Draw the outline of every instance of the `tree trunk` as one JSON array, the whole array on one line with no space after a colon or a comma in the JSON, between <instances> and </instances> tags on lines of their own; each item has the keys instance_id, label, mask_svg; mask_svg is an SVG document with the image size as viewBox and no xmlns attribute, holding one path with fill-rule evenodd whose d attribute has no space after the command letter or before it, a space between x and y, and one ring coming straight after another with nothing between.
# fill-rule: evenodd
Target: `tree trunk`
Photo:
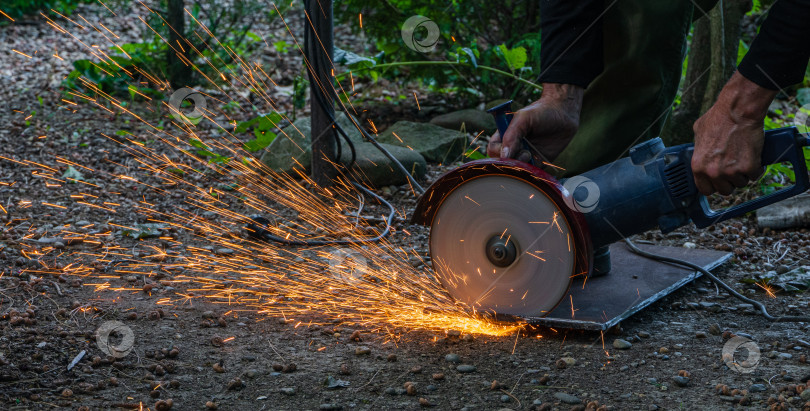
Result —
<instances>
[{"instance_id":1,"label":"tree trunk","mask_svg":"<svg viewBox=\"0 0 810 411\"><path fill-rule=\"evenodd\" d=\"M176 90L185 86L189 85L191 74L191 67L186 64L189 48L184 42L185 24L184 0L168 0L168 6L167 21L169 25L169 47L167 51L167 66L169 81L172 88Z\"/></svg>"},{"instance_id":2,"label":"tree trunk","mask_svg":"<svg viewBox=\"0 0 810 411\"><path fill-rule=\"evenodd\" d=\"M751 0L721 0L708 14L695 21L688 59L687 71L682 87L681 104L677 107L669 118L661 135L668 146L692 142L694 138L692 127L695 121L713 105L720 91L735 70L736 66L740 37L741 19L752 7Z\"/></svg>"}]
</instances>

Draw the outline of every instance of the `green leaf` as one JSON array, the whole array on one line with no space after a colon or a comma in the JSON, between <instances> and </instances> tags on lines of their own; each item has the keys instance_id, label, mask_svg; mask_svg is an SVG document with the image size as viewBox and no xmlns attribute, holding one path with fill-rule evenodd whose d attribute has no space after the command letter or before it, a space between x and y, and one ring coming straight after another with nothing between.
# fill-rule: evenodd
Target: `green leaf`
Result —
<instances>
[{"instance_id":1,"label":"green leaf","mask_svg":"<svg viewBox=\"0 0 810 411\"><path fill-rule=\"evenodd\" d=\"M470 159L471 160L477 160L482 159L487 157L476 148L473 148L468 150L465 153L465 157Z\"/></svg>"},{"instance_id":2,"label":"green leaf","mask_svg":"<svg viewBox=\"0 0 810 411\"><path fill-rule=\"evenodd\" d=\"M352 52L335 47L333 61L347 66L353 69L372 67L376 65L376 61L370 58L361 56Z\"/></svg>"},{"instance_id":3,"label":"green leaf","mask_svg":"<svg viewBox=\"0 0 810 411\"><path fill-rule=\"evenodd\" d=\"M468 48L459 48L457 53L459 58L459 62L468 62L475 68L479 67L478 66L475 54L472 49ZM462 57L467 57L465 58Z\"/></svg>"},{"instance_id":4,"label":"green leaf","mask_svg":"<svg viewBox=\"0 0 810 411\"><path fill-rule=\"evenodd\" d=\"M500 44L498 48L502 55L510 70L513 71L518 70L524 67L528 58L527 55L526 49L522 47L518 47L511 49L507 48L504 44Z\"/></svg>"},{"instance_id":5,"label":"green leaf","mask_svg":"<svg viewBox=\"0 0 810 411\"><path fill-rule=\"evenodd\" d=\"M75 183L77 181L83 181L84 179L83 175L77 170L71 166L70 165L62 176L64 178L71 182Z\"/></svg>"}]
</instances>

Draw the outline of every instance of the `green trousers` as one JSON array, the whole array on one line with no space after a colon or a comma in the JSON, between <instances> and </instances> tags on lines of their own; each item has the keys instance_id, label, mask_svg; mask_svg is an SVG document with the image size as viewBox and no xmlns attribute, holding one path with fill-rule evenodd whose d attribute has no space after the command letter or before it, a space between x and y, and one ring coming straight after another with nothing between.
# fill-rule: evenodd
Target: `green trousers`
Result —
<instances>
[{"instance_id":1,"label":"green trousers","mask_svg":"<svg viewBox=\"0 0 810 411\"><path fill-rule=\"evenodd\" d=\"M556 160L555 164L565 168L564 176L576 175L625 156L631 146L658 136L670 111L679 86L686 49L686 41L693 17L699 17L713 7L717 0L705 0L694 3L688 0L655 1L651 0L605 0L607 9L603 17L604 43L604 70L587 88L584 97L579 130L569 145Z\"/></svg>"}]
</instances>

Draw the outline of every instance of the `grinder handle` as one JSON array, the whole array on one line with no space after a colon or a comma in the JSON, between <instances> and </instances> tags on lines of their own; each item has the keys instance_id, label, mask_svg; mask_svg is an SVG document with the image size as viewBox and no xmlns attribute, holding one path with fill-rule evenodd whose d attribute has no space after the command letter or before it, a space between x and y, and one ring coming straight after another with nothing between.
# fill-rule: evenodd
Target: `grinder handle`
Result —
<instances>
[{"instance_id":1,"label":"grinder handle","mask_svg":"<svg viewBox=\"0 0 810 411\"><path fill-rule=\"evenodd\" d=\"M761 162L763 166L784 162L792 164L795 175L795 184L790 187L775 192L726 209L715 211L711 209L705 196L700 195L699 202L700 208L691 215L692 220L698 228L703 228L715 223L739 216L802 193L810 189L810 182L808 178L808 171L802 147L810 146L810 137L799 133L795 127L783 128L765 131L765 136Z\"/></svg>"},{"instance_id":2,"label":"grinder handle","mask_svg":"<svg viewBox=\"0 0 810 411\"><path fill-rule=\"evenodd\" d=\"M492 114L495 119L497 128L502 140L513 117L513 112L511 108L512 99L489 109L487 112ZM531 153L531 149L525 139L521 139L522 150L525 150ZM533 154L528 164L534 165Z\"/></svg>"}]
</instances>

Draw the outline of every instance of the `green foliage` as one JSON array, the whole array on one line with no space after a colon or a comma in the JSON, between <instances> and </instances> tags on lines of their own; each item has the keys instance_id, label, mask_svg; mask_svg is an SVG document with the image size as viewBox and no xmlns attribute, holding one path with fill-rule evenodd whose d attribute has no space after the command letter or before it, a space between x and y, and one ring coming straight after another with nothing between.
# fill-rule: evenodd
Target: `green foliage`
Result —
<instances>
[{"instance_id":1,"label":"green foliage","mask_svg":"<svg viewBox=\"0 0 810 411\"><path fill-rule=\"evenodd\" d=\"M61 84L68 90L75 90L95 94L92 86L86 83L91 83L102 92L117 97L128 97L132 100L139 100L147 96L161 98L163 93L148 87L144 87L136 81L140 78L132 75L137 75L136 67L140 67L140 58L129 58L113 55L110 62L101 62L97 63L84 59L73 62L74 69ZM129 46L125 44L122 48Z\"/></svg>"},{"instance_id":2,"label":"green foliage","mask_svg":"<svg viewBox=\"0 0 810 411\"><path fill-rule=\"evenodd\" d=\"M226 164L229 162L230 158L220 155L215 152L204 143L197 139L189 139L189 144L193 147L197 149L196 154L201 157L208 158L210 163L222 164Z\"/></svg>"},{"instance_id":3,"label":"green foliage","mask_svg":"<svg viewBox=\"0 0 810 411\"><path fill-rule=\"evenodd\" d=\"M270 145L278 134L271 131L276 128L283 118L279 113L274 112L259 116L244 122L239 123L235 129L235 133L244 133L252 128L255 139L251 140L244 144L244 149L251 152L255 152L263 149Z\"/></svg>"},{"instance_id":4,"label":"green foliage","mask_svg":"<svg viewBox=\"0 0 810 411\"><path fill-rule=\"evenodd\" d=\"M367 68L363 72L374 80L381 75L394 80L410 79L419 80L423 86L435 91L460 91L459 97L469 101L470 95L480 99L495 96L534 98L540 91L530 85L536 79L540 66L539 2L531 0L507 0L495 3L483 0L447 1L425 0L346 0L335 7L337 19L344 22L357 22L359 12L363 14L363 27L352 25L354 30L364 32L373 42L378 53L373 59L379 67L372 70ZM434 51L423 54L408 48L401 36L400 26L410 17L417 15L425 16L431 20L420 27L434 24L438 28L439 38ZM403 63L429 60L461 63L458 65L409 65ZM428 32L425 28L418 28L413 32L416 41L423 41ZM481 70L481 66L497 70Z\"/></svg>"},{"instance_id":5,"label":"green foliage","mask_svg":"<svg viewBox=\"0 0 810 411\"><path fill-rule=\"evenodd\" d=\"M233 62L236 56L246 57L263 43L261 37L249 31L255 22L275 14L275 9L268 9L261 0L237 1L227 6L216 0L194 1L186 18L185 48L191 50L189 54L194 70L203 73L207 78L219 79L221 74L229 74L239 69ZM166 0L161 0L157 6L149 7L157 13L148 15L147 22L153 30L145 30L145 36L142 42L125 44L111 48L110 54L112 62L95 63L88 60L74 61L74 70L62 84L68 90L86 90L79 80L81 76L96 84L102 91L121 97L128 96L132 99L139 99L138 95L161 96L156 90L145 88L140 83L143 79L139 73L146 72L162 79L168 71L167 63L168 47L165 41L169 36L170 27L163 22L166 18ZM188 85L194 85L194 79L189 79Z\"/></svg>"},{"instance_id":6,"label":"green foliage","mask_svg":"<svg viewBox=\"0 0 810 411\"><path fill-rule=\"evenodd\" d=\"M46 12L52 9L64 15L68 15L72 13L79 4L92 2L92 0L3 0L0 10L1 10L10 17L16 20L24 16L42 12ZM0 16L0 24L12 23L4 17Z\"/></svg>"}]
</instances>

